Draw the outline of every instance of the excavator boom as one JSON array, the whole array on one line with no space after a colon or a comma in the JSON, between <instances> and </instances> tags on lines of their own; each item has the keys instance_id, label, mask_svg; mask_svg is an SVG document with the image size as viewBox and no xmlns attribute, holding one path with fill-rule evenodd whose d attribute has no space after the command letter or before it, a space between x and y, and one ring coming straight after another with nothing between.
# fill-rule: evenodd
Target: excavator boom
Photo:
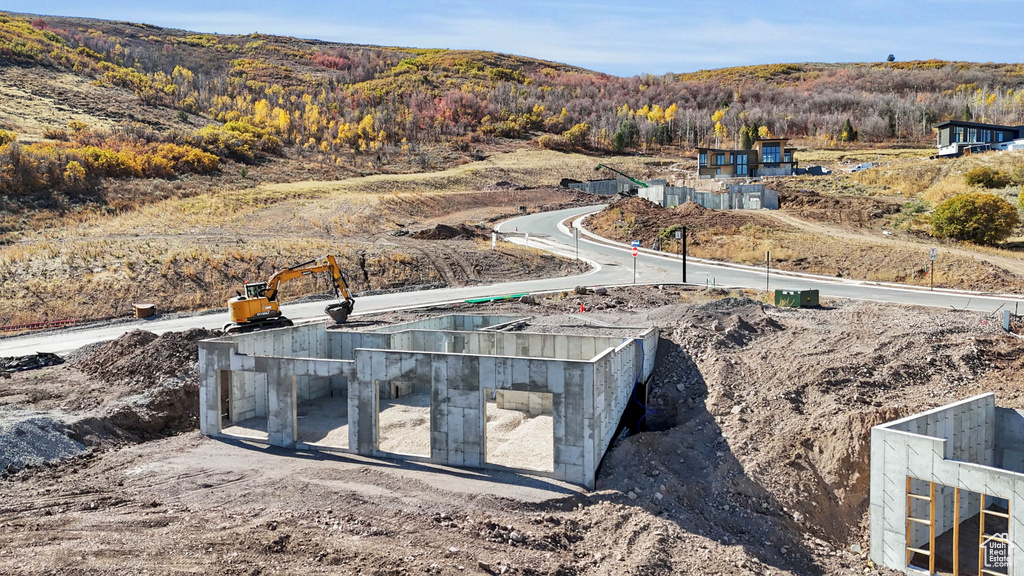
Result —
<instances>
[{"instance_id":1,"label":"excavator boom","mask_svg":"<svg viewBox=\"0 0 1024 576\"><path fill-rule=\"evenodd\" d=\"M633 177L626 174L614 168L603 164L599 164L595 169L595 171L599 170L603 168L611 171L622 176L623 177L643 188L650 187L646 183Z\"/></svg>"}]
</instances>

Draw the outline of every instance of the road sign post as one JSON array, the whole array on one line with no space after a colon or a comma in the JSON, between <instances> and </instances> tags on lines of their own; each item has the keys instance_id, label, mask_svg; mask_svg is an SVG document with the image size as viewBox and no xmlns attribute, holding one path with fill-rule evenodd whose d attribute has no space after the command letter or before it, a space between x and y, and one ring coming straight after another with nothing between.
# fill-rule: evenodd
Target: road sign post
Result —
<instances>
[{"instance_id":1,"label":"road sign post","mask_svg":"<svg viewBox=\"0 0 1024 576\"><path fill-rule=\"evenodd\" d=\"M937 248L931 248L929 253L931 263L929 272L930 284L930 290L933 290L934 286L935 268L935 264L937 257Z\"/></svg>"},{"instance_id":2,"label":"road sign post","mask_svg":"<svg viewBox=\"0 0 1024 576\"><path fill-rule=\"evenodd\" d=\"M576 252L576 260L579 260L579 241L580 231L578 227L573 228L575 238Z\"/></svg>"},{"instance_id":3,"label":"road sign post","mask_svg":"<svg viewBox=\"0 0 1024 576\"><path fill-rule=\"evenodd\" d=\"M636 269L637 265L638 249L641 242L637 240L633 240L632 243L633 270L633 284L637 283L636 282Z\"/></svg>"},{"instance_id":4,"label":"road sign post","mask_svg":"<svg viewBox=\"0 0 1024 576\"><path fill-rule=\"evenodd\" d=\"M766 292L770 291L769 287L770 285L770 251L766 251Z\"/></svg>"}]
</instances>

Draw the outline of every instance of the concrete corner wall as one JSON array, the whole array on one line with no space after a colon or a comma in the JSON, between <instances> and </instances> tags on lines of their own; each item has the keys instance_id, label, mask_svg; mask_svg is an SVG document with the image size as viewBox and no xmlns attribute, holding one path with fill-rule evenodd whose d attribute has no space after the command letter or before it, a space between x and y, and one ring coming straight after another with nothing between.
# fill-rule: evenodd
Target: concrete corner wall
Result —
<instances>
[{"instance_id":1,"label":"concrete corner wall","mask_svg":"<svg viewBox=\"0 0 1024 576\"><path fill-rule=\"evenodd\" d=\"M871 558L877 564L906 572L906 546L923 547L928 542L928 527L913 522L908 535L907 508L907 478L911 479L912 491L927 496L929 482L937 483L935 530L937 535L950 530L954 523L954 489L958 488L975 494L962 493L960 515L961 523L980 511L980 493L1008 501L1011 516L1009 530L1011 565L1009 576L1024 576L1024 474L995 467L997 430L1001 418L1016 421L1014 415L996 410L994 395L984 394L872 428L871 435L870 518L871 528ZM915 518L929 518L928 501L912 501L910 512ZM1006 437L1013 439L1014 431Z\"/></svg>"}]
</instances>

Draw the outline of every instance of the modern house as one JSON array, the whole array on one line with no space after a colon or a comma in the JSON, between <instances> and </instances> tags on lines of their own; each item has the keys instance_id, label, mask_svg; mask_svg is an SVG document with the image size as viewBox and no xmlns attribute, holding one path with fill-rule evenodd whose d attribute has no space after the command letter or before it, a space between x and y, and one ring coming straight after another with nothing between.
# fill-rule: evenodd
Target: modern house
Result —
<instances>
[{"instance_id":1,"label":"modern house","mask_svg":"<svg viewBox=\"0 0 1024 576\"><path fill-rule=\"evenodd\" d=\"M1024 126L1008 126L952 120L937 124L933 127L937 130L937 137L938 157L953 157L968 153L991 150L1010 150L1024 148Z\"/></svg>"},{"instance_id":2,"label":"modern house","mask_svg":"<svg viewBox=\"0 0 1024 576\"><path fill-rule=\"evenodd\" d=\"M738 150L707 148L698 148L698 175L700 179L719 178L748 178L768 176L786 176L794 174L798 164L794 157L794 149L786 148L787 138L756 140L750 150Z\"/></svg>"}]
</instances>

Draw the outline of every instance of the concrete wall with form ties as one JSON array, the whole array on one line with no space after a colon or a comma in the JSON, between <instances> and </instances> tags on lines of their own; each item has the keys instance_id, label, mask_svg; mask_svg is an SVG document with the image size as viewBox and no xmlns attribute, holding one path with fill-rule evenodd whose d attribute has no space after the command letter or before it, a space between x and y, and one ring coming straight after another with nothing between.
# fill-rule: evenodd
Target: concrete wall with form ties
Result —
<instances>
[{"instance_id":1,"label":"concrete wall with form ties","mask_svg":"<svg viewBox=\"0 0 1024 576\"><path fill-rule=\"evenodd\" d=\"M297 445L297 404L324 396L347 396L348 451L371 456L396 456L380 450L378 433L380 402L397 389L430 392L430 453L426 460L445 465L504 468L486 463L486 389L527 398L551 395L538 409L553 416L554 472L521 471L594 487L596 471L637 384L646 382L653 372L659 333L654 328L638 329L630 337L487 331L479 329L515 321L513 317L452 316L419 321L368 332L329 330L321 323L224 337L200 342L200 395L201 431L208 436L222 436L222 424L254 417L265 417L269 444L294 449Z\"/></svg>"},{"instance_id":2,"label":"concrete wall with form ties","mask_svg":"<svg viewBox=\"0 0 1024 576\"><path fill-rule=\"evenodd\" d=\"M935 514L935 534L942 534L954 526L954 489L961 489L959 518L961 523L979 512L981 493L991 502L993 498L1005 500L1009 507L1010 576L1024 576L1024 474L1014 470L996 467L1006 461L1019 468L1019 441L1024 438L1024 423L1019 411L996 409L994 394L984 394L873 428L871 436L870 518L871 522L871 558L877 564L914 574L920 572L907 566L907 545L920 549L928 546L929 526L912 522L908 531L907 479L911 478L911 488L917 494L927 494L929 483L936 483ZM929 501L909 499L910 515L916 518L930 518Z\"/></svg>"}]
</instances>

